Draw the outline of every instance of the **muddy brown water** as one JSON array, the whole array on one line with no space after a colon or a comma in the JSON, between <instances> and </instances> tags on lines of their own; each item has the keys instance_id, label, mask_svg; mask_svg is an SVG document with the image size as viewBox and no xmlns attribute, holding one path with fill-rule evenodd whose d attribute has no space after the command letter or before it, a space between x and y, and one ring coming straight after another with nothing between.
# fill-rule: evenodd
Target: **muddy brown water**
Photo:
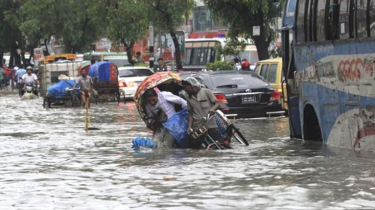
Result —
<instances>
[{"instance_id":1,"label":"muddy brown water","mask_svg":"<svg viewBox=\"0 0 375 210\"><path fill-rule=\"evenodd\" d=\"M323 146L318 142L305 142L289 138L288 118L248 119L235 120L234 122L250 142L250 146L246 147L233 143L234 149L223 151L207 151L168 149L143 149L139 152L134 152L131 148L131 140L135 137L148 135L145 126L139 117L134 103L104 103L93 105L90 111L92 127L99 128L86 134L84 130L85 109L60 107L43 109L41 98L33 100L21 100L16 95L0 95L0 195L0 209L185 209L375 209L375 163L374 154L370 152L354 153L350 150Z\"/></svg>"}]
</instances>

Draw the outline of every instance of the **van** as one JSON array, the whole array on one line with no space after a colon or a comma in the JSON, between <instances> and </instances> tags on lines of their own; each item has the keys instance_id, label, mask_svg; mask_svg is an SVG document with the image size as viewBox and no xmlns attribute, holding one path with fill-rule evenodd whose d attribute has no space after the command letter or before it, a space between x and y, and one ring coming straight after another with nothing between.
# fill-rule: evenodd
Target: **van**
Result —
<instances>
[{"instance_id":1,"label":"van","mask_svg":"<svg viewBox=\"0 0 375 210\"><path fill-rule=\"evenodd\" d=\"M44 97L45 96L47 92L46 91L48 87L59 82L59 78L62 74L63 75L67 76L70 80L77 79L79 76L77 72L77 68L80 66L81 62L71 62L67 63L49 63L43 64L39 66L39 77L38 75L41 90L40 91L40 95Z\"/></svg>"},{"instance_id":2,"label":"van","mask_svg":"<svg viewBox=\"0 0 375 210\"><path fill-rule=\"evenodd\" d=\"M264 80L268 82L274 89L278 90L281 94L281 100L282 108L286 111L288 110L287 99L286 85L282 70L282 58L273 58L275 59L270 59L259 61L256 66L254 71L258 74L264 78Z\"/></svg>"}]
</instances>

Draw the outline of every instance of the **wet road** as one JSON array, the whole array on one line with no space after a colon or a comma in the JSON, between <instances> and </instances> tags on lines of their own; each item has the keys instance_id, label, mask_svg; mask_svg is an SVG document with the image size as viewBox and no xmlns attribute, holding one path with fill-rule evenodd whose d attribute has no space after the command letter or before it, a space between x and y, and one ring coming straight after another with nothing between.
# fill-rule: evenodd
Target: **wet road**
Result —
<instances>
[{"instance_id":1,"label":"wet road","mask_svg":"<svg viewBox=\"0 0 375 210\"><path fill-rule=\"evenodd\" d=\"M42 99L22 101L16 96L0 96L0 190L0 205L1 209L129 209L362 209L375 209L375 155L371 153L356 154L349 150L327 147L322 147L320 143L306 143L288 138L288 122L286 118L256 120L236 120L235 123L251 143L248 148L235 144L233 150L219 151L171 150L155 150L145 149L136 154L131 148L131 140L135 137L148 135L133 103L121 104L107 103L94 106L90 110L92 118L92 127L101 128L85 134L84 128L84 110L80 108L42 108ZM168 182L164 177L174 177Z\"/></svg>"}]
</instances>

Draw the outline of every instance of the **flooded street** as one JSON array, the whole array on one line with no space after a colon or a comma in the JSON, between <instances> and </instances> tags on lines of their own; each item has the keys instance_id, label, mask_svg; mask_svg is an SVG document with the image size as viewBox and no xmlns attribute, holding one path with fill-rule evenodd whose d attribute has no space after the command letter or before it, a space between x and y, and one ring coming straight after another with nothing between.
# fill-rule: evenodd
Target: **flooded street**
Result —
<instances>
[{"instance_id":1,"label":"flooded street","mask_svg":"<svg viewBox=\"0 0 375 210\"><path fill-rule=\"evenodd\" d=\"M279 118L233 121L251 144L248 148L233 142L234 150L215 151L143 149L138 153L131 150L131 141L135 136L147 137L148 133L133 102L125 103L101 103L93 106L90 110L92 126L100 130L90 130L87 135L84 130L85 110L81 108L55 107L47 110L42 107L42 99L21 101L16 95L2 95L0 99L0 169L0 209L98 209L102 210L133 209L307 209L375 209L375 154L368 152L356 154L349 150L322 146L319 142L305 142L289 139L288 118ZM165 180L169 176L173 180Z\"/></svg>"}]
</instances>

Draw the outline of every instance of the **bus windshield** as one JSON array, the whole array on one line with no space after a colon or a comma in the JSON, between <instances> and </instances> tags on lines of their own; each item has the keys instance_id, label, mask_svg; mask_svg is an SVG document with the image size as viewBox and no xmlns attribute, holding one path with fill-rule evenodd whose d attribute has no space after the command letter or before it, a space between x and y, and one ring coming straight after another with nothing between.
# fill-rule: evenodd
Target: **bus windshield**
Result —
<instances>
[{"instance_id":1,"label":"bus windshield","mask_svg":"<svg viewBox=\"0 0 375 210\"><path fill-rule=\"evenodd\" d=\"M206 40L208 41L186 41L185 46L185 65L200 65L204 66L214 62L216 53L215 47L221 43L219 41L211 40L212 41Z\"/></svg>"}]
</instances>

